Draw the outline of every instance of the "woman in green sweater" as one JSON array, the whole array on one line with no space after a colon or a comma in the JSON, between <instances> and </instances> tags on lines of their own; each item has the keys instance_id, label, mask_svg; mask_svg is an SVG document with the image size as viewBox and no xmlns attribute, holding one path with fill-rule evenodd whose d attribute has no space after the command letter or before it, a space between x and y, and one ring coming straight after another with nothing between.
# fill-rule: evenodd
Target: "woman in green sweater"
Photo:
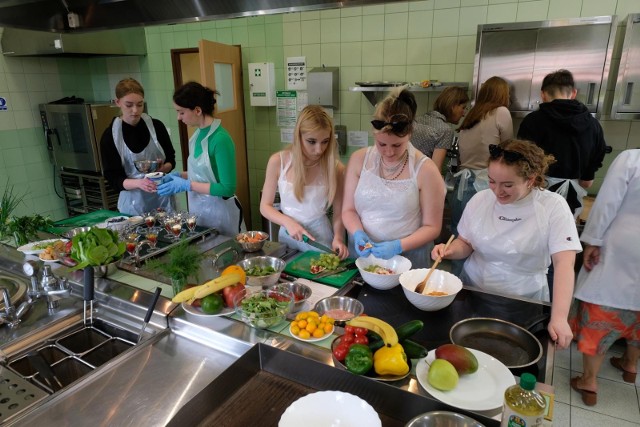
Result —
<instances>
[{"instance_id":1,"label":"woman in green sweater","mask_svg":"<svg viewBox=\"0 0 640 427\"><path fill-rule=\"evenodd\" d=\"M195 82L189 82L176 90L173 96L174 107L177 112L177 119L189 126L198 127L189 141L189 155L187 163L187 172L174 172L166 177L157 190L159 195L169 195L188 190L189 211L199 216L198 225L216 228L222 235L235 236L240 230L242 219L242 211L239 200L235 197L236 183L236 171L235 148L232 138L222 126L220 120L213 117L216 92Z\"/></svg>"}]
</instances>

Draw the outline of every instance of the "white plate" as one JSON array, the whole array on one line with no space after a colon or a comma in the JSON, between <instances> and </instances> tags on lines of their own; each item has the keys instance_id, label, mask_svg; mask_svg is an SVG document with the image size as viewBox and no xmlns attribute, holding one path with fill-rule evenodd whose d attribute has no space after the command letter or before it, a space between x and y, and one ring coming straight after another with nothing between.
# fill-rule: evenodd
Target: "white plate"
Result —
<instances>
[{"instance_id":1,"label":"white plate","mask_svg":"<svg viewBox=\"0 0 640 427\"><path fill-rule=\"evenodd\" d=\"M217 316L221 316L233 314L235 312L235 308L225 307L218 313L214 314L210 314L204 313L200 307L193 306L189 304L181 303L183 309L190 314L197 316L203 317L204 318L208 318Z\"/></svg>"},{"instance_id":2,"label":"white plate","mask_svg":"<svg viewBox=\"0 0 640 427\"><path fill-rule=\"evenodd\" d=\"M316 342L324 340L332 336L333 333L335 329L335 325L334 327L332 327L331 331L323 336L324 337L316 338L312 337L308 339L304 339L294 334L291 330L292 323L289 327L289 332L292 337L298 340L305 342Z\"/></svg>"},{"instance_id":3,"label":"white plate","mask_svg":"<svg viewBox=\"0 0 640 427\"><path fill-rule=\"evenodd\" d=\"M44 252L45 248L54 242L61 241L66 243L69 239L60 238L55 239L51 239L32 242L28 244L18 247L17 250L22 252L28 255L36 255ZM41 249L35 249L35 246L40 246L43 245Z\"/></svg>"},{"instance_id":4,"label":"white plate","mask_svg":"<svg viewBox=\"0 0 640 427\"><path fill-rule=\"evenodd\" d=\"M285 410L278 423L278 427L324 427L329 426L352 427L380 427L382 423L376 411L364 400L352 394L338 391L320 391L302 397L295 401Z\"/></svg>"},{"instance_id":5,"label":"white plate","mask_svg":"<svg viewBox=\"0 0 640 427\"><path fill-rule=\"evenodd\" d=\"M427 378L429 365L435 358L435 350L431 350L425 359L421 359L416 366L416 376L421 386L434 397L443 402L461 409L472 410L491 410L501 407L503 403L505 390L516 383L514 376L505 365L493 357L483 352L474 349L468 348L476 357L478 361L478 370L472 374L461 375L458 383L455 389L446 392L435 389L428 382Z\"/></svg>"},{"instance_id":6,"label":"white plate","mask_svg":"<svg viewBox=\"0 0 640 427\"><path fill-rule=\"evenodd\" d=\"M60 259L50 260L43 259L39 257L38 258L45 263L56 263L60 262Z\"/></svg>"}]
</instances>

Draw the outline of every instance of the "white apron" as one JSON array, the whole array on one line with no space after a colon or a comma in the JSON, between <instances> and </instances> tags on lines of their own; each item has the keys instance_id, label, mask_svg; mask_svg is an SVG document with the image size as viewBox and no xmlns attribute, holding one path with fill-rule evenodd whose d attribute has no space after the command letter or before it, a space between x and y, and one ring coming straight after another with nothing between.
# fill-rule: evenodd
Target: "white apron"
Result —
<instances>
[{"instance_id":1,"label":"white apron","mask_svg":"<svg viewBox=\"0 0 640 427\"><path fill-rule=\"evenodd\" d=\"M474 249L464 265L464 270L473 285L486 290L506 295L515 295L545 301L550 301L546 275L550 257L548 242L549 227L546 211L536 199L534 190L520 203L528 203L535 214L521 222L511 222L508 205L498 205L492 192L492 197L483 198L482 203L474 209L473 219L467 236ZM511 226L505 229L498 226L504 223L497 217L507 217Z\"/></svg>"},{"instance_id":2,"label":"white apron","mask_svg":"<svg viewBox=\"0 0 640 427\"><path fill-rule=\"evenodd\" d=\"M554 191L559 194L564 198L567 199L568 191L569 186L572 186L575 191L577 195L577 199L581 206L577 208L574 213L574 218L578 218L583 209L583 201L584 197L588 194L587 190L580 186L578 179L573 179L557 178L546 176L545 178L547 182L547 187L551 187L561 182L563 182L561 186Z\"/></svg>"},{"instance_id":3,"label":"white apron","mask_svg":"<svg viewBox=\"0 0 640 427\"><path fill-rule=\"evenodd\" d=\"M380 177L378 173L381 159L380 155L375 147L369 147L366 153L359 181L354 196L354 202L356 210L360 218L366 234L375 242L381 242L401 239L410 235L422 226L422 215L420 204L417 177L418 172L427 157L422 157L416 164L415 157L416 149L409 143L408 164L410 178L401 180L386 180ZM401 254L411 260L413 268L427 268L431 265L430 254L433 242ZM352 238L350 244L350 253L356 253Z\"/></svg>"},{"instance_id":4,"label":"white apron","mask_svg":"<svg viewBox=\"0 0 640 427\"><path fill-rule=\"evenodd\" d=\"M286 174L291 166L291 153L285 165L282 152L280 153L281 165L278 183L278 191L280 195L281 209L284 214L294 219L313 235L317 242L331 248L334 235L332 225L327 215L328 204L327 197L327 183L319 182L309 185L305 185L303 198L301 202L295 197L293 184L286 179ZM285 228L281 227L279 231L279 242L299 251L317 251L317 249L301 241L295 240L287 233Z\"/></svg>"},{"instance_id":5,"label":"white apron","mask_svg":"<svg viewBox=\"0 0 640 427\"><path fill-rule=\"evenodd\" d=\"M123 137L122 126L122 119L119 117L114 119L112 126L112 134L115 146L120 156L126 176L130 179L143 179L145 174L140 172L135 168L134 161L141 160L155 160L159 158L164 161L166 158L163 148L158 141L151 117L143 113L141 118L149 130L150 136L150 140L144 150L139 153L134 153L127 147ZM117 207L120 212L130 215L142 215L157 208L162 208L169 212L175 211L175 200L174 196L160 196L156 193L149 193L139 189L133 189L120 191Z\"/></svg>"},{"instance_id":6,"label":"white apron","mask_svg":"<svg viewBox=\"0 0 640 427\"><path fill-rule=\"evenodd\" d=\"M225 200L221 197L189 191L188 195L189 211L198 214L198 224L203 226L217 229L221 235L234 236L240 232L241 212L240 204L235 195ZM216 118L211 125L208 134L201 142L202 152L198 158L194 158L194 149L201 129L196 130L189 141L188 174L189 179L196 182L203 182L218 183L211 167L208 148L209 139L222 122Z\"/></svg>"}]
</instances>

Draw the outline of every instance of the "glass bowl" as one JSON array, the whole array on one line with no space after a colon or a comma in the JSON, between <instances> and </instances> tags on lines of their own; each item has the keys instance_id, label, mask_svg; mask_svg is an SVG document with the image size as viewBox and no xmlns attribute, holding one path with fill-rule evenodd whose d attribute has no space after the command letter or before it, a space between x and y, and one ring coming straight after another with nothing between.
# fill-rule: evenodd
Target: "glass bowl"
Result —
<instances>
[{"instance_id":1,"label":"glass bowl","mask_svg":"<svg viewBox=\"0 0 640 427\"><path fill-rule=\"evenodd\" d=\"M276 325L286 320L286 316L290 312L294 302L294 297L292 293L287 293L280 290L264 289L253 291L246 289L235 295L233 300L236 311L240 316L243 322L255 328L266 329Z\"/></svg>"}]
</instances>

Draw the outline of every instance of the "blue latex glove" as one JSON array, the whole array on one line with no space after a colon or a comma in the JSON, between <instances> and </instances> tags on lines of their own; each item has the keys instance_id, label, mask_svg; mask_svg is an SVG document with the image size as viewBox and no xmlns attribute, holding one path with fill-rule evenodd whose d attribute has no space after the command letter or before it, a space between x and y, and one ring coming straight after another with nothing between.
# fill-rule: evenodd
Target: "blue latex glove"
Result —
<instances>
[{"instance_id":1,"label":"blue latex glove","mask_svg":"<svg viewBox=\"0 0 640 427\"><path fill-rule=\"evenodd\" d=\"M353 236L354 238L355 250L359 257L367 257L371 252L371 248L363 248L367 243L371 244L370 238L367 235L363 230L357 230Z\"/></svg>"},{"instance_id":2,"label":"blue latex glove","mask_svg":"<svg viewBox=\"0 0 640 427\"><path fill-rule=\"evenodd\" d=\"M185 179L178 176L172 175L168 175L169 180L168 180L157 187L157 194L161 196L167 196L186 191L190 191L191 182L189 179Z\"/></svg>"},{"instance_id":3,"label":"blue latex glove","mask_svg":"<svg viewBox=\"0 0 640 427\"><path fill-rule=\"evenodd\" d=\"M396 255L400 254L402 251L401 243L400 240L392 240L394 241L389 241L377 243L374 243L371 252L375 257L385 259L389 259Z\"/></svg>"}]
</instances>

